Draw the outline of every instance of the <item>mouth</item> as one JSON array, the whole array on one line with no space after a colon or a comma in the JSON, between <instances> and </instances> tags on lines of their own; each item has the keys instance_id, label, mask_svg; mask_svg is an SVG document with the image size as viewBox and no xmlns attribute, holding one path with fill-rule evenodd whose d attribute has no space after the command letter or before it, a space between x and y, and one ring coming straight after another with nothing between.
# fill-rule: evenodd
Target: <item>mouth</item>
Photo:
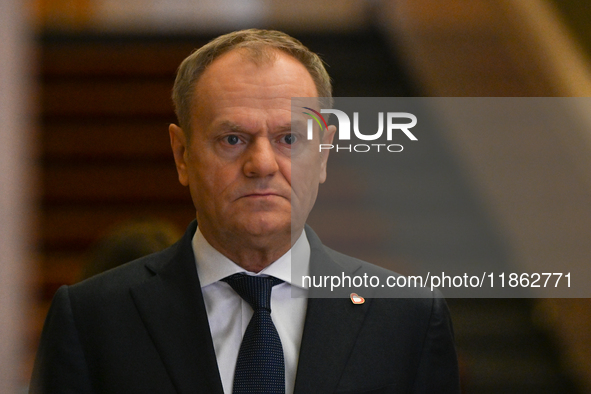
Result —
<instances>
[{"instance_id":1,"label":"mouth","mask_svg":"<svg viewBox=\"0 0 591 394\"><path fill-rule=\"evenodd\" d=\"M242 198L263 199L270 199L275 197L286 198L286 197L281 194L274 192L268 191L270 192L264 191L260 191L262 192L257 192L249 193L245 194L238 198Z\"/></svg>"},{"instance_id":2,"label":"mouth","mask_svg":"<svg viewBox=\"0 0 591 394\"><path fill-rule=\"evenodd\" d=\"M248 194L241 197L246 198L257 198L276 197L281 197L281 196L275 193L251 193L253 194Z\"/></svg>"}]
</instances>

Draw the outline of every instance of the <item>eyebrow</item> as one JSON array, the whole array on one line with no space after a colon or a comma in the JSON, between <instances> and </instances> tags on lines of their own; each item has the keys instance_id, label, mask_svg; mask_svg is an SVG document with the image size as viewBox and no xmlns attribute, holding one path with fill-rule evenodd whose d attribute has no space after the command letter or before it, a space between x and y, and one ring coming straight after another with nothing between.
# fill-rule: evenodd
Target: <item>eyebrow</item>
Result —
<instances>
[{"instance_id":1,"label":"eyebrow","mask_svg":"<svg viewBox=\"0 0 591 394\"><path fill-rule=\"evenodd\" d=\"M228 129L235 132L245 132L246 130L242 127L239 125L229 121L224 121L219 124L218 128Z\"/></svg>"},{"instance_id":2,"label":"eyebrow","mask_svg":"<svg viewBox=\"0 0 591 394\"><path fill-rule=\"evenodd\" d=\"M224 121L219 124L219 128L228 129L233 132L242 133L249 133L249 131L240 125L230 121ZM292 128L292 122L289 123L286 123L277 127L272 131L279 132L290 131ZM302 126L303 122L296 120L293 123L296 126Z\"/></svg>"},{"instance_id":3,"label":"eyebrow","mask_svg":"<svg viewBox=\"0 0 591 394\"><path fill-rule=\"evenodd\" d=\"M294 121L293 119L289 125L290 129L293 126L297 128L301 127L305 127L306 126L306 122L303 121L298 119L295 119Z\"/></svg>"}]
</instances>

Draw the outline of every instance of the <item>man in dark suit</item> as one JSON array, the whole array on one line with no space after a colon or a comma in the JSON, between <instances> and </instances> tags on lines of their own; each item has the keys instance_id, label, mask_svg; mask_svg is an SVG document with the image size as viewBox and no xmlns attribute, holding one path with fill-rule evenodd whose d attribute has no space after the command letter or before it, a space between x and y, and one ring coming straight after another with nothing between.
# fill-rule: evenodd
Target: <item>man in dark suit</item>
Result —
<instances>
[{"instance_id":1,"label":"man in dark suit","mask_svg":"<svg viewBox=\"0 0 591 394\"><path fill-rule=\"evenodd\" d=\"M399 290L397 298L371 298L368 291L364 304L355 299L291 297L308 292L291 274L292 263L311 275L387 275L392 273L326 248L305 222L315 202L319 184L326 180L327 151L318 152L318 143L331 143L335 126L315 134L312 142L292 128L291 97L331 97L330 81L319 58L296 40L280 32L249 30L221 36L187 58L180 66L173 95L180 126L171 125L169 131L180 183L189 187L198 217L178 243L166 250L135 261L71 287L64 286L56 293L44 329L31 384L32 393L314 393L459 393L458 369L449 314L442 298L425 290ZM266 306L259 306L254 298L266 299ZM291 170L297 162L297 174Z\"/></svg>"}]
</instances>

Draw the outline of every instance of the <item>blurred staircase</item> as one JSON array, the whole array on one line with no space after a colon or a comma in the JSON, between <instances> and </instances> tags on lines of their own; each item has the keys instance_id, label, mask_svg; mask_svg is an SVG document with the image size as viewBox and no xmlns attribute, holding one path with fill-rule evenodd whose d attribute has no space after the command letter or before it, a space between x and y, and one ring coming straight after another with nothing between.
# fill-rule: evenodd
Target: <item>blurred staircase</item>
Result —
<instances>
[{"instance_id":1,"label":"blurred staircase","mask_svg":"<svg viewBox=\"0 0 591 394\"><path fill-rule=\"evenodd\" d=\"M537 393L541 394L580 393L571 376L567 373L562 359L557 350L557 340L545 330L542 316L536 316L535 300L527 299L449 299L448 303L451 310L458 347L463 378L463 392L483 394L504 393Z\"/></svg>"}]
</instances>

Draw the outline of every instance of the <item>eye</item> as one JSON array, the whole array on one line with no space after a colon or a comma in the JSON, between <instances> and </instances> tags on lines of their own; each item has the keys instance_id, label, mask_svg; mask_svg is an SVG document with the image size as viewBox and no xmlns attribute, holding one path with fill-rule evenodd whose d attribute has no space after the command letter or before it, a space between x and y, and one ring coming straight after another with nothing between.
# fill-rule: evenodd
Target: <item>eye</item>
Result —
<instances>
[{"instance_id":1,"label":"eye","mask_svg":"<svg viewBox=\"0 0 591 394\"><path fill-rule=\"evenodd\" d=\"M286 144L291 145L297 141L297 138L295 134L290 133L283 136L282 136L281 140Z\"/></svg>"},{"instance_id":2,"label":"eye","mask_svg":"<svg viewBox=\"0 0 591 394\"><path fill-rule=\"evenodd\" d=\"M239 142L240 144L240 139L238 136L234 135L228 135L224 137L225 142L229 144L230 145L237 145Z\"/></svg>"}]
</instances>

